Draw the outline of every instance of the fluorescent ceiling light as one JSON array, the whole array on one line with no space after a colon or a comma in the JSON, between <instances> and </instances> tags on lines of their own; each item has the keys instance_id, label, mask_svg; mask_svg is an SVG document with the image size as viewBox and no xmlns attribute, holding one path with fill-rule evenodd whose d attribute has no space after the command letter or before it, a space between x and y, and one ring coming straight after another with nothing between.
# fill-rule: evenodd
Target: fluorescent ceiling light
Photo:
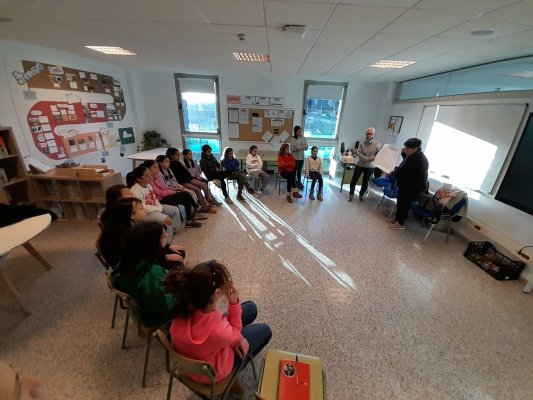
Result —
<instances>
[{"instance_id":1,"label":"fluorescent ceiling light","mask_svg":"<svg viewBox=\"0 0 533 400\"><path fill-rule=\"evenodd\" d=\"M371 65L370 67L379 68L396 68L396 69L405 67L411 65L415 63L414 61L405 61L385 60L380 60L380 61Z\"/></svg>"},{"instance_id":2,"label":"fluorescent ceiling light","mask_svg":"<svg viewBox=\"0 0 533 400\"><path fill-rule=\"evenodd\" d=\"M246 62L270 62L270 59L268 54L267 54L245 53L233 52L234 57L239 61Z\"/></svg>"},{"instance_id":3,"label":"fluorescent ceiling light","mask_svg":"<svg viewBox=\"0 0 533 400\"><path fill-rule=\"evenodd\" d=\"M471 32L469 33L473 36L486 36L494 33L496 32L492 29L480 29Z\"/></svg>"},{"instance_id":4,"label":"fluorescent ceiling light","mask_svg":"<svg viewBox=\"0 0 533 400\"><path fill-rule=\"evenodd\" d=\"M533 71L531 71L525 70L527 71L517 72L506 74L509 76L518 77L529 78L533 78Z\"/></svg>"},{"instance_id":5,"label":"fluorescent ceiling light","mask_svg":"<svg viewBox=\"0 0 533 400\"><path fill-rule=\"evenodd\" d=\"M105 54L116 55L123 55L132 56L137 54L127 50L120 47L100 46L85 46L85 47Z\"/></svg>"}]
</instances>

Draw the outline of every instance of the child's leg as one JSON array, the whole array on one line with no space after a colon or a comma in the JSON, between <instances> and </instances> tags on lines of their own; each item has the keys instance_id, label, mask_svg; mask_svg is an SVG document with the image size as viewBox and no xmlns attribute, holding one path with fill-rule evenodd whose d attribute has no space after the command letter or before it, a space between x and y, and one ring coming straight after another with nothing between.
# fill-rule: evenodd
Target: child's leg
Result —
<instances>
[{"instance_id":1,"label":"child's leg","mask_svg":"<svg viewBox=\"0 0 533 400\"><path fill-rule=\"evenodd\" d=\"M322 192L323 188L323 179L322 175L318 172L316 172L317 177L318 181L318 192Z\"/></svg>"},{"instance_id":2,"label":"child's leg","mask_svg":"<svg viewBox=\"0 0 533 400\"><path fill-rule=\"evenodd\" d=\"M242 325L245 326L251 324L256 319L257 315L257 308L256 304L252 301L246 301L242 303L241 302L242 316L241 314Z\"/></svg>"},{"instance_id":3,"label":"child's leg","mask_svg":"<svg viewBox=\"0 0 533 400\"><path fill-rule=\"evenodd\" d=\"M268 183L269 175L269 174L263 171L260 171L258 176L259 178L259 188L262 192L263 191L265 190Z\"/></svg>"},{"instance_id":4,"label":"child's leg","mask_svg":"<svg viewBox=\"0 0 533 400\"><path fill-rule=\"evenodd\" d=\"M311 187L310 191L313 192L316 184L317 178L316 174L318 174L314 171L310 171L309 174L309 176L312 180Z\"/></svg>"}]
</instances>

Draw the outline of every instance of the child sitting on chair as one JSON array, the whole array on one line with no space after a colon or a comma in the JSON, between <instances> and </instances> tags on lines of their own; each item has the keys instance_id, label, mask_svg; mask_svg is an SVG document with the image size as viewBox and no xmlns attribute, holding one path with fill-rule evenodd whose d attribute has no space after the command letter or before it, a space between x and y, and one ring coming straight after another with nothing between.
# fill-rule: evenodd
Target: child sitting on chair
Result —
<instances>
[{"instance_id":1,"label":"child sitting on chair","mask_svg":"<svg viewBox=\"0 0 533 400\"><path fill-rule=\"evenodd\" d=\"M317 199L321 202L323 199L322 195L323 185L323 166L322 159L318 155L318 148L314 145L311 150L311 156L306 159L306 174L307 178L312 180L311 188L309 195L309 199L313 200L315 199L314 192L315 185L318 180L318 186Z\"/></svg>"},{"instance_id":2,"label":"child sitting on chair","mask_svg":"<svg viewBox=\"0 0 533 400\"><path fill-rule=\"evenodd\" d=\"M254 189L250 186L246 178L246 175L240 172L240 168L239 161L234 157L234 153L232 148L228 147L224 150L224 156L222 160L222 165L225 171L229 172L228 179L232 179L237 181L238 185L238 193L236 198L241 202L246 201L242 195L243 186L247 188L248 193L254 195L255 193Z\"/></svg>"},{"instance_id":3,"label":"child sitting on chair","mask_svg":"<svg viewBox=\"0 0 533 400\"><path fill-rule=\"evenodd\" d=\"M197 264L193 269L185 269L169 272L164 281L166 292L174 295L176 300L170 332L173 347L180 354L186 357L204 361L213 366L216 372L216 382L223 380L239 367L249 353L254 357L269 343L272 333L267 324L251 324L257 316L257 306L251 301L240 303L238 287L233 283L230 274L226 267L215 260ZM217 307L218 300L225 300L229 303L226 317ZM232 392L242 394L242 387L237 379ZM203 383L209 383L204 376L191 376L191 378Z\"/></svg>"}]
</instances>

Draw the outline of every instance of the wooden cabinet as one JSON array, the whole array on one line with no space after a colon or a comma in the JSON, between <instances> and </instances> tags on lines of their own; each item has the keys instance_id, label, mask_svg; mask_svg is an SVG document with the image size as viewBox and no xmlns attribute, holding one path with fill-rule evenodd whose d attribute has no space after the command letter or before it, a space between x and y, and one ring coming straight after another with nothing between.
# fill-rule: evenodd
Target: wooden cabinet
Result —
<instances>
[{"instance_id":1,"label":"wooden cabinet","mask_svg":"<svg viewBox=\"0 0 533 400\"><path fill-rule=\"evenodd\" d=\"M105 204L105 192L109 186L123 183L121 174L109 169L104 165L98 166L86 166L86 168L57 168L45 174L34 174L30 175L33 182L38 203L40 207L51 209L59 206L64 219L69 220L94 220Z\"/></svg>"},{"instance_id":2,"label":"wooden cabinet","mask_svg":"<svg viewBox=\"0 0 533 400\"><path fill-rule=\"evenodd\" d=\"M34 202L34 197L32 189L24 163L16 142L12 129L9 127L0 127L0 202L8 204L30 204Z\"/></svg>"}]
</instances>

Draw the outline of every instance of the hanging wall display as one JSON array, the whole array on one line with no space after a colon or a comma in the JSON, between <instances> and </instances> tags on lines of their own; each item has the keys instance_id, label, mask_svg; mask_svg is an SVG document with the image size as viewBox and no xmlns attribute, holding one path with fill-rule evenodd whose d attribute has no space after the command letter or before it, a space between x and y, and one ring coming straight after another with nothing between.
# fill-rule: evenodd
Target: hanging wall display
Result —
<instances>
[{"instance_id":1,"label":"hanging wall display","mask_svg":"<svg viewBox=\"0 0 533 400\"><path fill-rule=\"evenodd\" d=\"M125 130L120 132L113 128L113 123L122 121L126 113L124 94L119 81L111 76L33 61L22 60L23 73L15 70L12 74L19 85L27 85L27 93L33 93L33 96L25 96L25 99L35 101L27 115L27 122L35 145L39 151L50 159L57 160L75 157L87 153L105 150L118 144L133 143L133 131ZM48 90L53 90L64 94L64 100L57 100L57 96L50 96Z\"/></svg>"}]
</instances>

